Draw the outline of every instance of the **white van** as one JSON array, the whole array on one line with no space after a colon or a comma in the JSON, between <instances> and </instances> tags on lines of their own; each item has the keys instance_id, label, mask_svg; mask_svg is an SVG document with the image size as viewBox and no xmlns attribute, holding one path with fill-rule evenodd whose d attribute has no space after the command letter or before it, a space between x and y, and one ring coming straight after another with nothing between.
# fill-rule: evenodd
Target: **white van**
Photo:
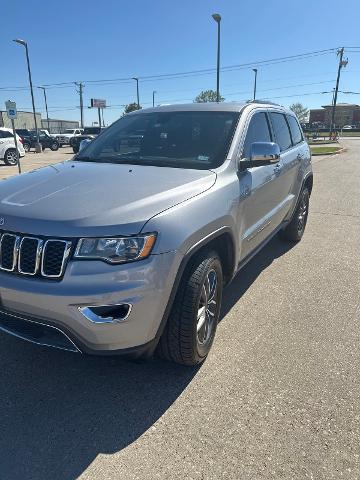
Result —
<instances>
[{"instance_id":1,"label":"white van","mask_svg":"<svg viewBox=\"0 0 360 480\"><path fill-rule=\"evenodd\" d=\"M3 160L6 165L16 165L18 156L17 155L16 150L13 133L11 129L0 127L0 160ZM25 154L25 150L24 150L21 138L16 133L18 152L20 157L23 157Z\"/></svg>"}]
</instances>

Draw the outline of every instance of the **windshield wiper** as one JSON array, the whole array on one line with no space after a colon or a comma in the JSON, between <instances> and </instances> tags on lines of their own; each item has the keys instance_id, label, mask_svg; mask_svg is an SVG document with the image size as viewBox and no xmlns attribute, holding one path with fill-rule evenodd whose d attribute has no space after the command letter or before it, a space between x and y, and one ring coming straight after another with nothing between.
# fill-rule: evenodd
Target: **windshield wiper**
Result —
<instances>
[{"instance_id":1,"label":"windshield wiper","mask_svg":"<svg viewBox=\"0 0 360 480\"><path fill-rule=\"evenodd\" d=\"M84 156L77 156L72 160L77 161L93 162L97 162L99 160L95 158L94 157Z\"/></svg>"}]
</instances>

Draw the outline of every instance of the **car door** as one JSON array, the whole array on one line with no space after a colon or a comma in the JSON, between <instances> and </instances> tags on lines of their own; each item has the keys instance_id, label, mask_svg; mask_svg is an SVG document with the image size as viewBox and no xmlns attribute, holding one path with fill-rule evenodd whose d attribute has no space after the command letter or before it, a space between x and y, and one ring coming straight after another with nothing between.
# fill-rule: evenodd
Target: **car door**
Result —
<instances>
[{"instance_id":1,"label":"car door","mask_svg":"<svg viewBox=\"0 0 360 480\"><path fill-rule=\"evenodd\" d=\"M302 157L301 150L296 144L302 141L302 137L301 130L298 134L296 139L293 139L294 133L292 136L289 121L293 121L282 112L270 111L269 116L273 131L274 140L280 147L281 154L278 171L277 193L279 205L279 219L280 223L284 219L291 208L296 198L295 194L296 190L295 186ZM296 123L296 119L293 117ZM298 138L300 133L300 139Z\"/></svg>"},{"instance_id":2,"label":"car door","mask_svg":"<svg viewBox=\"0 0 360 480\"><path fill-rule=\"evenodd\" d=\"M0 140L3 151L2 157L5 153L8 148L15 148L14 138L12 133L6 130L4 130L0 132Z\"/></svg>"},{"instance_id":3,"label":"car door","mask_svg":"<svg viewBox=\"0 0 360 480\"><path fill-rule=\"evenodd\" d=\"M279 177L279 163L269 165L253 167L248 168L244 171L239 173L240 185L240 194L242 198L240 204L238 221L241 226L240 232L241 252L240 256L241 260L248 256L254 250L275 230L278 225L279 221L277 213L279 201L278 187ZM250 159L250 151L252 143L257 142L269 142L273 141L273 136L268 116L266 110L257 110L249 117L243 144L240 150L241 154L240 161L245 161Z\"/></svg>"},{"instance_id":4,"label":"car door","mask_svg":"<svg viewBox=\"0 0 360 480\"><path fill-rule=\"evenodd\" d=\"M3 159L4 157L5 152L6 148L5 141L6 140L3 136L4 131L0 130L0 158Z\"/></svg>"}]
</instances>

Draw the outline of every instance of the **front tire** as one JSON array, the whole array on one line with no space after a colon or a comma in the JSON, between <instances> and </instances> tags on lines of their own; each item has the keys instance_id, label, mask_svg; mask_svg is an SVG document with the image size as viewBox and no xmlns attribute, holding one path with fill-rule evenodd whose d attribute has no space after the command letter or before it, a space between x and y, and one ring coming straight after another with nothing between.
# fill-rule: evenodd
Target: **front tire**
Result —
<instances>
[{"instance_id":1,"label":"front tire","mask_svg":"<svg viewBox=\"0 0 360 480\"><path fill-rule=\"evenodd\" d=\"M187 366L194 366L204 362L211 348L215 335L220 312L223 284L223 278L221 262L216 252L208 252L198 256L185 272L178 289L171 312L164 331L159 341L158 352L162 358Z\"/></svg>"},{"instance_id":2,"label":"front tire","mask_svg":"<svg viewBox=\"0 0 360 480\"><path fill-rule=\"evenodd\" d=\"M9 149L5 152L4 159L4 163L9 166L12 166L17 165L18 161L18 157L19 155L16 149Z\"/></svg>"},{"instance_id":3,"label":"front tire","mask_svg":"<svg viewBox=\"0 0 360 480\"><path fill-rule=\"evenodd\" d=\"M304 187L300 195L297 207L289 224L284 229L279 232L282 239L297 243L300 241L304 233L307 221L309 209L309 202L310 194L308 188Z\"/></svg>"},{"instance_id":4,"label":"front tire","mask_svg":"<svg viewBox=\"0 0 360 480\"><path fill-rule=\"evenodd\" d=\"M59 148L59 143L56 141L55 141L50 145L50 149L53 151L57 151Z\"/></svg>"},{"instance_id":5,"label":"front tire","mask_svg":"<svg viewBox=\"0 0 360 480\"><path fill-rule=\"evenodd\" d=\"M24 142L23 145L23 147L26 153L28 153L29 152L31 147L30 143L26 142Z\"/></svg>"}]
</instances>

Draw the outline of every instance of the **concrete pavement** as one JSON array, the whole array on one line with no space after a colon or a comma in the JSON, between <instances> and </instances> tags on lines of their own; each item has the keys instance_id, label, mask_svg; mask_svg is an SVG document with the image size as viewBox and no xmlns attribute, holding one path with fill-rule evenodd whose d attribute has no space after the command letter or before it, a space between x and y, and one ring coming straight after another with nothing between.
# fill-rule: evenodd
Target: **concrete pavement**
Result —
<instances>
[{"instance_id":1,"label":"concrete pavement","mask_svg":"<svg viewBox=\"0 0 360 480\"><path fill-rule=\"evenodd\" d=\"M36 153L33 151L28 152L25 156L20 159L20 163L21 167L23 173L39 168L43 166L63 161L67 159L71 159L74 154L71 147L62 147L56 151L52 151L48 149L41 153ZM18 174L18 166L7 166L3 163L0 163L0 180Z\"/></svg>"},{"instance_id":2,"label":"concrete pavement","mask_svg":"<svg viewBox=\"0 0 360 480\"><path fill-rule=\"evenodd\" d=\"M314 162L315 179L309 220L303 241L294 247L275 239L245 267L225 293L222 318L212 352L206 363L195 371L156 360L148 363L131 363L112 358L86 357L40 348L0 333L0 478L6 480L107 479L228 479L245 480L292 479L335 480L360 478L360 306L360 262L359 249L360 225L360 140L342 140L349 151L330 157L315 157Z\"/></svg>"}]
</instances>

